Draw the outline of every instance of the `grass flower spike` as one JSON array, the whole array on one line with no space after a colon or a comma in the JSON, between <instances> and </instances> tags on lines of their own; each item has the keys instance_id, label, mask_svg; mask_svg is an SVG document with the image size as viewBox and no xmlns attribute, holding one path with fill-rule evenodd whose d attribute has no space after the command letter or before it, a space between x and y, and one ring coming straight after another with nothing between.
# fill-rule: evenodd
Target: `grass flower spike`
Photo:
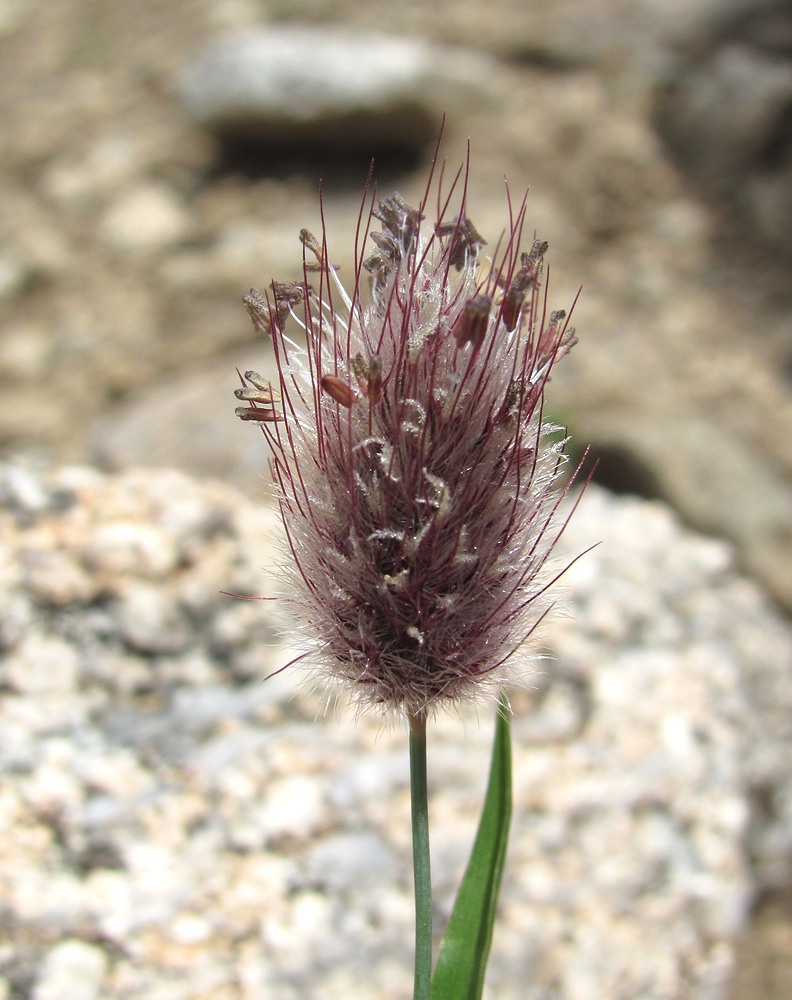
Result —
<instances>
[{"instance_id":1,"label":"grass flower spike","mask_svg":"<svg viewBox=\"0 0 792 1000\"><path fill-rule=\"evenodd\" d=\"M417 209L395 194L381 202L367 193L358 222L355 274L346 288L331 260L326 233L318 239L303 229L303 281L286 284L273 282L266 296L253 289L244 301L256 327L271 336L278 372L272 383L249 371L236 396L248 404L237 409L240 418L259 422L271 445L274 480L293 561L288 592L320 669L346 685L361 705L380 706L408 717L500 687L506 666L546 611L544 563L557 535L558 477L565 458L557 430L542 423L543 394L554 364L576 339L563 311L548 311L543 278L546 244L535 239L523 250L524 204L510 214L507 230L491 259L484 254L485 241L466 215L466 170L460 172L446 196L431 182Z\"/></svg>"},{"instance_id":2,"label":"grass flower spike","mask_svg":"<svg viewBox=\"0 0 792 1000\"><path fill-rule=\"evenodd\" d=\"M547 244L535 239L523 248L525 200L516 211L507 197L508 226L490 257L484 240L466 214L467 166L443 193L442 177L430 180L417 209L395 194L380 202L367 189L358 220L352 281L345 287L332 260L324 227L320 239L303 229L303 278L295 283L272 283L266 296L253 289L244 300L256 328L271 337L278 374L271 382L251 370L236 393L242 420L258 422L270 442L276 490L290 551L288 596L302 625L307 651L324 677L345 684L361 707L374 706L407 719L409 731L416 944L413 1000L480 1000L506 852L511 812L511 758L507 702L500 696L489 782L475 844L434 969L427 777L427 721L436 709L500 689L509 665L548 608L546 560L565 522L558 515L565 440L543 418L544 393L553 367L576 340L564 312L547 310L544 262Z\"/></svg>"}]
</instances>

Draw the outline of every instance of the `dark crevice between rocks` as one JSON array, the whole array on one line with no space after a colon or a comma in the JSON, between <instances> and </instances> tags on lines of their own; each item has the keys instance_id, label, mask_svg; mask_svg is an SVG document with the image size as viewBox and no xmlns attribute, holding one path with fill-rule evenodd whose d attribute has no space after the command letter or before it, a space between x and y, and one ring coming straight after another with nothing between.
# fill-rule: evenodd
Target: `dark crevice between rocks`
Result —
<instances>
[{"instance_id":1,"label":"dark crevice between rocks","mask_svg":"<svg viewBox=\"0 0 792 1000\"><path fill-rule=\"evenodd\" d=\"M322 181L325 190L331 192L360 191L373 164L377 182L386 186L395 184L399 178L418 169L427 158L423 146L410 147L381 141L363 142L354 144L323 142L283 142L276 145L253 136L230 135L216 140L216 155L203 176L203 185L210 186L230 177L250 182L267 179L284 180L300 177Z\"/></svg>"},{"instance_id":2,"label":"dark crevice between rocks","mask_svg":"<svg viewBox=\"0 0 792 1000\"><path fill-rule=\"evenodd\" d=\"M500 54L501 61L516 67L526 67L546 72L559 74L577 72L590 66L592 60L584 57L576 58L570 53L560 51L551 47L540 45L518 44Z\"/></svg>"},{"instance_id":3,"label":"dark crevice between rocks","mask_svg":"<svg viewBox=\"0 0 792 1000\"><path fill-rule=\"evenodd\" d=\"M764 144L757 152L756 159L757 167L760 171L773 172L783 169L788 169L792 161L792 102L788 102L779 112L772 127L767 129L767 134Z\"/></svg>"},{"instance_id":4,"label":"dark crevice between rocks","mask_svg":"<svg viewBox=\"0 0 792 1000\"><path fill-rule=\"evenodd\" d=\"M589 477L595 482L612 493L622 495L632 495L652 500L667 500L659 479L652 469L630 450L616 443L602 444L592 443L586 455L570 453L573 468L582 461L578 482L585 482Z\"/></svg>"}]
</instances>

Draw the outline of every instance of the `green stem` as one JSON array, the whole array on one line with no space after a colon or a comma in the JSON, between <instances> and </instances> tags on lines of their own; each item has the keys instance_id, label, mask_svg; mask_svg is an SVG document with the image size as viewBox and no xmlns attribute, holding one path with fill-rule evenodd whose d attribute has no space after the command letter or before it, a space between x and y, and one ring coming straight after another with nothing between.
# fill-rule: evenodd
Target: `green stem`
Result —
<instances>
[{"instance_id":1,"label":"green stem","mask_svg":"<svg viewBox=\"0 0 792 1000\"><path fill-rule=\"evenodd\" d=\"M415 929L415 971L413 1000L430 1000L430 993L432 966L432 899L429 836L426 746L426 730L427 720L425 712L418 712L410 718L410 770L414 883L416 922Z\"/></svg>"}]
</instances>

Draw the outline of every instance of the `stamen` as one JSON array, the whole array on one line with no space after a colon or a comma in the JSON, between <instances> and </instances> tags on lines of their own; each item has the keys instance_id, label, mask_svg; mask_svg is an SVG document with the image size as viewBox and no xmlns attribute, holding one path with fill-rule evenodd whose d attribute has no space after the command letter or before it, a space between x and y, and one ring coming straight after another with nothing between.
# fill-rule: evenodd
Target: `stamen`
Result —
<instances>
[{"instance_id":1,"label":"stamen","mask_svg":"<svg viewBox=\"0 0 792 1000\"><path fill-rule=\"evenodd\" d=\"M522 253L520 259L522 267L515 273L509 286L503 297L500 315L508 332L512 332L516 328L524 300L529 289L539 283L543 257L548 248L548 242L535 240L529 253Z\"/></svg>"},{"instance_id":2,"label":"stamen","mask_svg":"<svg viewBox=\"0 0 792 1000\"><path fill-rule=\"evenodd\" d=\"M348 384L338 377L330 375L323 375L321 378L321 388L338 403L348 408L350 408L359 398L357 394Z\"/></svg>"},{"instance_id":3,"label":"stamen","mask_svg":"<svg viewBox=\"0 0 792 1000\"><path fill-rule=\"evenodd\" d=\"M466 302L453 327L452 332L459 347L471 342L474 351L478 350L482 345L486 333L490 310L492 303L492 297L485 294L478 294Z\"/></svg>"},{"instance_id":4,"label":"stamen","mask_svg":"<svg viewBox=\"0 0 792 1000\"><path fill-rule=\"evenodd\" d=\"M378 355L372 356L367 363L359 352L352 361L352 368L362 393L372 404L376 404L381 398L383 389L382 374L382 362Z\"/></svg>"},{"instance_id":5,"label":"stamen","mask_svg":"<svg viewBox=\"0 0 792 1000\"><path fill-rule=\"evenodd\" d=\"M237 407L235 410L235 415L244 421L254 421L266 423L270 423L284 421L285 417L279 412L272 409L263 409L243 407Z\"/></svg>"},{"instance_id":6,"label":"stamen","mask_svg":"<svg viewBox=\"0 0 792 1000\"><path fill-rule=\"evenodd\" d=\"M257 332L271 335L271 313L269 304L264 296L255 288L251 288L248 294L243 297L243 302Z\"/></svg>"},{"instance_id":7,"label":"stamen","mask_svg":"<svg viewBox=\"0 0 792 1000\"><path fill-rule=\"evenodd\" d=\"M464 215L452 223L443 223L436 228L437 235L441 237L452 236L453 238L449 252L449 261L458 271L462 270L469 258L476 257L480 248L486 245L486 240L480 235L471 221Z\"/></svg>"}]
</instances>

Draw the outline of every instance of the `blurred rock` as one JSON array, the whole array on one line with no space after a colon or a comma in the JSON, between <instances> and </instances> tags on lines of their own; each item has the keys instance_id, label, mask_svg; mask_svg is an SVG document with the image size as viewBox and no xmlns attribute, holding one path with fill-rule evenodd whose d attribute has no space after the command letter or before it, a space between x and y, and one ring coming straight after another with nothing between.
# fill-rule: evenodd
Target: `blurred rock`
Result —
<instances>
[{"instance_id":1,"label":"blurred rock","mask_svg":"<svg viewBox=\"0 0 792 1000\"><path fill-rule=\"evenodd\" d=\"M78 940L66 940L56 945L46 957L42 971L32 991L32 1000L95 1000L101 996L101 982L106 972L107 958L101 947Z\"/></svg>"},{"instance_id":2,"label":"blurred rock","mask_svg":"<svg viewBox=\"0 0 792 1000\"><path fill-rule=\"evenodd\" d=\"M24 286L29 277L29 273L21 262L8 254L0 252L0 298L13 298Z\"/></svg>"},{"instance_id":3,"label":"blurred rock","mask_svg":"<svg viewBox=\"0 0 792 1000\"><path fill-rule=\"evenodd\" d=\"M225 140L256 141L271 149L304 145L312 148L377 147L416 150L438 135L440 116L427 86L435 67L432 49L416 41L322 27L270 25L264 30L251 30L211 46L188 67L182 78L182 96L189 114L200 125Z\"/></svg>"},{"instance_id":4,"label":"blurred rock","mask_svg":"<svg viewBox=\"0 0 792 1000\"><path fill-rule=\"evenodd\" d=\"M174 192L162 184L149 183L125 192L110 208L102 221L101 232L106 241L121 250L150 251L160 250L183 241L189 230L189 217L180 204Z\"/></svg>"},{"instance_id":5,"label":"blurred rock","mask_svg":"<svg viewBox=\"0 0 792 1000\"><path fill-rule=\"evenodd\" d=\"M159 470L111 476L72 467L39 474L19 465L0 467L0 641L5 655L0 668L0 765L4 773L0 869L4 930L0 983L43 1000L205 995L278 997L376 1000L410 996L412 911L405 734L372 718L349 721L328 710L312 683L298 688L299 667L263 680L294 654L273 641L273 605L223 597L221 590L273 595L272 575L260 569L278 558L276 515L218 485ZM567 570L560 595L570 617L545 624L542 662L522 661L530 686L513 690L515 805L510 857L487 981L500 1000L665 999L726 1000L736 940L756 892L788 879L792 829L791 631L756 588L734 573L727 545L685 532L663 504L617 498L591 486L565 532L558 555L562 565L595 541L602 543ZM462 706L460 716L433 720L431 764L435 902L447 915L469 849L488 763L491 728ZM128 597L144 593L146 613L137 616Z\"/></svg>"},{"instance_id":6,"label":"blurred rock","mask_svg":"<svg viewBox=\"0 0 792 1000\"><path fill-rule=\"evenodd\" d=\"M720 11L681 52L657 101L656 116L658 127L681 164L697 178L705 192L747 219L761 237L792 251L792 8L787 0L743 0Z\"/></svg>"},{"instance_id":7,"label":"blurred rock","mask_svg":"<svg viewBox=\"0 0 792 1000\"><path fill-rule=\"evenodd\" d=\"M48 372L51 361L47 331L41 327L23 321L9 326L4 331L0 346L0 377L11 381L23 378L44 377Z\"/></svg>"},{"instance_id":8,"label":"blurred rock","mask_svg":"<svg viewBox=\"0 0 792 1000\"><path fill-rule=\"evenodd\" d=\"M117 470L138 466L176 468L196 476L208 475L242 489L251 497L261 497L267 494L266 480L269 454L263 435L242 425L234 412L238 403L232 392L241 384L235 370L244 371L255 365L269 366L269 349L263 345L258 348L233 354L160 381L130 402L118 405L89 430L91 456L106 469Z\"/></svg>"},{"instance_id":9,"label":"blurred rock","mask_svg":"<svg viewBox=\"0 0 792 1000\"><path fill-rule=\"evenodd\" d=\"M648 371L646 359L630 369L634 384L625 379L608 400L606 382L576 382L555 395L557 406L574 408L576 426L585 427L585 443L591 446L592 455L602 462L597 471L598 479L616 491L660 498L669 503L690 524L698 530L729 539L735 545L742 568L756 577L782 606L792 609L792 533L789 526L792 495L788 471L775 459L772 448L747 433L724 424L715 408L710 415L695 406L695 400L672 388L658 372L654 395L629 403L630 396L643 390L637 373ZM787 406L782 417L791 414Z\"/></svg>"}]
</instances>

